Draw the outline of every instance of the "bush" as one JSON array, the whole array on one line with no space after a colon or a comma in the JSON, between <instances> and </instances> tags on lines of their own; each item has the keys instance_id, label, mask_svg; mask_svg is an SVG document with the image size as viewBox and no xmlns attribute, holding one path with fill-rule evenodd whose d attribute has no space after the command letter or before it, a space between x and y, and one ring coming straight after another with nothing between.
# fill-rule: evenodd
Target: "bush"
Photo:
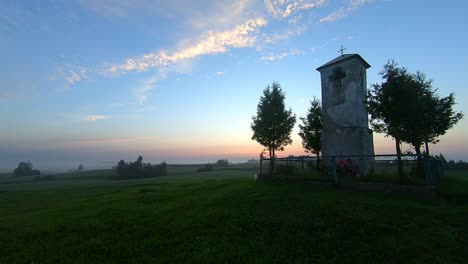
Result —
<instances>
[{"instance_id":1,"label":"bush","mask_svg":"<svg viewBox=\"0 0 468 264\"><path fill-rule=\"evenodd\" d=\"M285 163L287 164L279 164L275 166L274 172L276 176L282 177L286 177L294 175L295 171L295 169L293 165L289 163Z\"/></svg>"},{"instance_id":2,"label":"bush","mask_svg":"<svg viewBox=\"0 0 468 264\"><path fill-rule=\"evenodd\" d=\"M36 175L40 175L40 171L38 170L32 170L33 166L31 162L27 161L28 162L21 162L19 163L17 168L14 170L13 175L16 176L27 176Z\"/></svg>"},{"instance_id":3,"label":"bush","mask_svg":"<svg viewBox=\"0 0 468 264\"><path fill-rule=\"evenodd\" d=\"M225 159L220 159L222 160L219 160L214 164L218 167L228 167L229 163L229 161Z\"/></svg>"},{"instance_id":4,"label":"bush","mask_svg":"<svg viewBox=\"0 0 468 264\"><path fill-rule=\"evenodd\" d=\"M48 175L44 176L38 176L34 177L33 181L46 181L53 180L53 176L51 175Z\"/></svg>"},{"instance_id":5,"label":"bush","mask_svg":"<svg viewBox=\"0 0 468 264\"><path fill-rule=\"evenodd\" d=\"M116 168L117 174L117 179L128 179L147 178L154 177L163 176L167 175L167 163L163 161L160 165L153 165L150 163L143 163L143 159L140 155L137 160L138 161L127 163L123 160L120 160Z\"/></svg>"},{"instance_id":6,"label":"bush","mask_svg":"<svg viewBox=\"0 0 468 264\"><path fill-rule=\"evenodd\" d=\"M204 164L206 165L202 168L198 168L197 171L198 172L206 172L213 171L214 167L214 165L212 164Z\"/></svg>"}]
</instances>

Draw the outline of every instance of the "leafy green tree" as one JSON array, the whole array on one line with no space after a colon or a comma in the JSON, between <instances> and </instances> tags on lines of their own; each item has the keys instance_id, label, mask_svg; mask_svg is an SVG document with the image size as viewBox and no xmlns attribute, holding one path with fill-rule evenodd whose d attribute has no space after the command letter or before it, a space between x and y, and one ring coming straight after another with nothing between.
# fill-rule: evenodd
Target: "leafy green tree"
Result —
<instances>
[{"instance_id":1,"label":"leafy green tree","mask_svg":"<svg viewBox=\"0 0 468 264\"><path fill-rule=\"evenodd\" d=\"M380 74L384 80L381 84L374 84L368 94L368 108L371 119L371 126L376 132L384 133L388 136L395 138L400 177L402 175L400 142L405 142L411 144L414 148L419 160L421 160L421 153L420 148L422 144L427 142L436 143L438 136L442 135L460 120L464 115L460 112L454 112L452 108L455 102L453 94L442 98L435 94L435 90L432 87L432 80L426 80L425 75L419 72L415 74L410 74L405 67L398 67L397 63L393 61L389 61ZM429 151L427 144L426 152Z\"/></svg>"},{"instance_id":2,"label":"leafy green tree","mask_svg":"<svg viewBox=\"0 0 468 264\"><path fill-rule=\"evenodd\" d=\"M443 135L463 118L463 112L454 112L453 107L455 103L454 93L450 93L447 97L441 97L435 93L436 90L432 88L432 80L426 81L425 76L421 73L417 73L416 77L419 83L429 90L429 96L423 97L425 101L423 107L425 116L423 120L424 124L423 128L424 132L424 136L421 140L421 144L424 142L426 154L430 156L429 143L435 144L439 141L438 137Z\"/></svg>"},{"instance_id":3,"label":"leafy green tree","mask_svg":"<svg viewBox=\"0 0 468 264\"><path fill-rule=\"evenodd\" d=\"M403 180L403 173L401 157L401 148L402 124L405 113L405 107L400 106L411 104L409 98L404 95L404 91L410 81L410 76L405 68L398 68L396 63L394 61L390 61L384 65L384 69L379 73L382 77L384 81L380 84L373 84L371 89L368 93L367 103L369 113L371 118L370 121L372 129L378 133L383 133L394 138L395 140L396 150L398 162L398 170L401 180Z\"/></svg>"},{"instance_id":4,"label":"leafy green tree","mask_svg":"<svg viewBox=\"0 0 468 264\"><path fill-rule=\"evenodd\" d=\"M412 145L414 148L419 158L421 154L420 148L424 143L426 147L426 154L430 154L428 144L429 142L434 144L438 142L438 137L444 134L463 118L463 112L454 112L453 108L455 101L453 93L446 97L441 97L436 94L436 90L432 86L432 80L427 80L425 74L418 72L415 74L410 75L412 78L408 87L407 87L405 95L412 99L411 103L407 108L408 111L404 117L402 140Z\"/></svg>"},{"instance_id":5,"label":"leafy green tree","mask_svg":"<svg viewBox=\"0 0 468 264\"><path fill-rule=\"evenodd\" d=\"M272 170L274 166L274 159L276 156L276 151L283 151L285 146L292 143L290 135L296 121L296 117L291 110L286 110L284 100L286 99L279 83L273 81L271 88L269 84L264 91L257 106L257 115L252 117L251 129L253 130L252 140L255 140L267 149L271 160L270 164Z\"/></svg>"},{"instance_id":6,"label":"leafy green tree","mask_svg":"<svg viewBox=\"0 0 468 264\"><path fill-rule=\"evenodd\" d=\"M305 152L309 153L316 154L317 158L317 168L319 168L319 161L321 149L321 138L323 126L322 117L322 110L320 100L314 97L313 101L311 102L311 106L308 111L306 117L301 117L302 124L299 124L300 131L299 135L302 139L302 144L305 150Z\"/></svg>"},{"instance_id":7,"label":"leafy green tree","mask_svg":"<svg viewBox=\"0 0 468 264\"><path fill-rule=\"evenodd\" d=\"M19 163L17 168L14 170L13 175L16 176L23 176L36 175L40 175L40 171L38 170L33 170L33 166L31 162L29 161L25 162L21 162Z\"/></svg>"},{"instance_id":8,"label":"leafy green tree","mask_svg":"<svg viewBox=\"0 0 468 264\"><path fill-rule=\"evenodd\" d=\"M116 173L117 171L116 179L128 179L147 178L152 177L163 176L167 175L167 164L164 160L160 165L153 165L150 163L143 163L143 157L139 156L135 162L130 162L128 163L123 160L119 161L116 167Z\"/></svg>"},{"instance_id":9,"label":"leafy green tree","mask_svg":"<svg viewBox=\"0 0 468 264\"><path fill-rule=\"evenodd\" d=\"M221 159L219 160L214 164L218 167L228 167L229 163L229 161L225 159Z\"/></svg>"}]
</instances>

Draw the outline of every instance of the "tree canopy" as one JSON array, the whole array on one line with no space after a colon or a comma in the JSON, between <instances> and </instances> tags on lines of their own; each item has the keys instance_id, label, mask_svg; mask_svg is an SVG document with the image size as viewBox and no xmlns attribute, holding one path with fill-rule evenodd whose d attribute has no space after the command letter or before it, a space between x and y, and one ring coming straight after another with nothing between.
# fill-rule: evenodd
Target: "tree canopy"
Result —
<instances>
[{"instance_id":1,"label":"tree canopy","mask_svg":"<svg viewBox=\"0 0 468 264\"><path fill-rule=\"evenodd\" d=\"M302 124L299 124L299 128L300 130L299 135L302 139L302 144L306 152L316 154L319 158L321 150L321 138L323 126L322 117L322 110L320 100L314 97L313 101L311 101L311 105L305 117L301 117Z\"/></svg>"},{"instance_id":2,"label":"tree canopy","mask_svg":"<svg viewBox=\"0 0 468 264\"><path fill-rule=\"evenodd\" d=\"M285 146L292 143L290 135L296 121L296 117L291 110L286 110L284 100L286 99L279 83L273 81L271 88L269 84L264 90L257 107L257 115L252 117L251 129L253 130L252 140L256 140L258 142L268 150L270 158L274 158L276 156L275 151L283 151Z\"/></svg>"},{"instance_id":3,"label":"tree canopy","mask_svg":"<svg viewBox=\"0 0 468 264\"><path fill-rule=\"evenodd\" d=\"M40 175L40 171L38 170L33 170L33 166L31 162L29 161L25 162L21 162L19 163L17 168L14 170L13 175L16 176L23 176L36 175Z\"/></svg>"},{"instance_id":4,"label":"tree canopy","mask_svg":"<svg viewBox=\"0 0 468 264\"><path fill-rule=\"evenodd\" d=\"M116 167L116 173L117 171L116 179L126 179L147 178L152 177L163 176L167 175L167 165L165 161L158 165L153 165L150 163L143 163L143 157L139 156L135 162L130 162L128 163L123 160L119 161Z\"/></svg>"},{"instance_id":5,"label":"tree canopy","mask_svg":"<svg viewBox=\"0 0 468 264\"><path fill-rule=\"evenodd\" d=\"M436 94L436 90L432 86L432 80L427 80L425 75L420 72L413 74L409 73L405 67L398 67L397 63L393 61L389 61L380 74L384 80L381 84L374 84L368 94L368 109L371 116L371 124L373 129L377 132L382 133L395 138L398 144L400 140L412 145L419 157L421 145L429 142L436 143L439 136L444 134L458 122L463 117L463 113L454 111L453 108L455 101L453 93L446 97L441 97Z\"/></svg>"}]
</instances>

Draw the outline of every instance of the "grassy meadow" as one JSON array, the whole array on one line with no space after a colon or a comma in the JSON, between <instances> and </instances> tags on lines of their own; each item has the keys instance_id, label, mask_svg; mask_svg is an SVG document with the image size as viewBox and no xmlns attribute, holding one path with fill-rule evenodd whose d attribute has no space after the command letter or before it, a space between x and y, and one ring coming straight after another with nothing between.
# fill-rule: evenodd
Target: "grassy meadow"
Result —
<instances>
[{"instance_id":1,"label":"grassy meadow","mask_svg":"<svg viewBox=\"0 0 468 264\"><path fill-rule=\"evenodd\" d=\"M446 196L435 200L425 200L411 195L343 190L328 185L253 181L254 165L242 164L210 172L194 173L202 165L168 165L168 176L134 180L109 180L114 171L104 170L57 174L49 181L35 181L28 177L15 178L6 176L0 177L0 263L178 263L182 262L211 263L227 262L240 263L467 263L468 257L468 175L460 172L450 173L440 188Z\"/></svg>"}]
</instances>

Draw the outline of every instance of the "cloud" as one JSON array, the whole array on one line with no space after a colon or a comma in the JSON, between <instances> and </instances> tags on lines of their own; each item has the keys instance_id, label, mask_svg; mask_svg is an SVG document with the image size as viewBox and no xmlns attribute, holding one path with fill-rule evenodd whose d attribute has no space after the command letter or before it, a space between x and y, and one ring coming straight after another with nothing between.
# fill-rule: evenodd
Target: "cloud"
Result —
<instances>
[{"instance_id":1,"label":"cloud","mask_svg":"<svg viewBox=\"0 0 468 264\"><path fill-rule=\"evenodd\" d=\"M85 121L96 121L105 119L109 119L113 117L112 116L102 115L89 115L84 118Z\"/></svg>"},{"instance_id":2,"label":"cloud","mask_svg":"<svg viewBox=\"0 0 468 264\"><path fill-rule=\"evenodd\" d=\"M145 81L142 86L134 90L134 94L141 103L147 99L147 94L155 88L157 83L167 77L168 72L173 72L184 71L187 66L186 62L204 55L210 55L228 52L232 48L243 48L255 46L259 41L258 37L259 29L267 24L267 20L262 17L257 18L248 20L243 23L237 25L230 30L216 32L210 31L204 34L196 41L184 47L171 52L164 50L158 52L146 54L136 58L128 58L125 63L117 64L109 64L102 66L95 70L80 67L75 70L70 70L66 76L66 85L63 90L67 89L81 80L86 79L91 72L97 72L99 76L112 77L118 77L133 72L145 72L151 69L155 69L159 70L159 75Z\"/></svg>"},{"instance_id":3,"label":"cloud","mask_svg":"<svg viewBox=\"0 0 468 264\"><path fill-rule=\"evenodd\" d=\"M281 60L286 57L288 56L297 55L303 55L304 53L303 51L296 49L291 49L290 51L281 53L282 54L273 54L268 56L264 56L260 58L260 60L273 62L276 61Z\"/></svg>"},{"instance_id":4,"label":"cloud","mask_svg":"<svg viewBox=\"0 0 468 264\"><path fill-rule=\"evenodd\" d=\"M266 45L271 44L275 44L280 43L290 38L300 35L307 30L307 26L305 25L296 26L292 29L288 29L282 32L269 34L264 34L262 37L263 43Z\"/></svg>"},{"instance_id":5,"label":"cloud","mask_svg":"<svg viewBox=\"0 0 468 264\"><path fill-rule=\"evenodd\" d=\"M326 16L320 19L320 22L333 22L341 19L347 16L353 12L361 6L370 2L372 0L352 0L350 6L346 7L342 7Z\"/></svg>"},{"instance_id":6,"label":"cloud","mask_svg":"<svg viewBox=\"0 0 468 264\"><path fill-rule=\"evenodd\" d=\"M186 20L194 30L200 30L204 31L208 28L218 31L225 30L233 25L242 23L251 18L263 16L263 10L257 6L258 2L257 0L238 0L234 1L230 0L204 0L203 3L210 3L206 6L197 3L197 5L191 9L189 18Z\"/></svg>"},{"instance_id":7,"label":"cloud","mask_svg":"<svg viewBox=\"0 0 468 264\"><path fill-rule=\"evenodd\" d=\"M69 141L66 143L77 144L87 144L102 143L117 142L121 142L132 141L141 140L154 139L154 137L123 137L121 138L99 138L91 139L75 140Z\"/></svg>"},{"instance_id":8,"label":"cloud","mask_svg":"<svg viewBox=\"0 0 468 264\"><path fill-rule=\"evenodd\" d=\"M263 10L258 7L258 0L208 0L198 1L176 0L121 0L117 1L113 0L79 0L81 7L107 19L112 22L137 23L146 30L157 32L158 30L154 23L171 23L175 22L180 30L189 35L206 31L207 28L218 31L223 30L227 27L244 22L249 18L261 16Z\"/></svg>"},{"instance_id":9,"label":"cloud","mask_svg":"<svg viewBox=\"0 0 468 264\"><path fill-rule=\"evenodd\" d=\"M270 0L265 0L264 3L267 10L274 18L279 19L288 17L293 14L301 10L311 9L322 6L328 1L326 0Z\"/></svg>"},{"instance_id":10,"label":"cloud","mask_svg":"<svg viewBox=\"0 0 468 264\"><path fill-rule=\"evenodd\" d=\"M80 67L68 64L63 67L59 67L53 74L47 78L51 81L59 81L60 83L56 90L62 92L67 90L75 84L81 81L89 78L90 74L92 74L92 70L84 67Z\"/></svg>"},{"instance_id":11,"label":"cloud","mask_svg":"<svg viewBox=\"0 0 468 264\"><path fill-rule=\"evenodd\" d=\"M110 65L104 68L102 74L108 76L120 76L132 71L143 72L153 68L158 68L168 66L186 60L190 60L203 55L209 55L221 53L225 53L231 48L242 48L254 46L257 42L257 34L260 28L266 25L267 21L262 17L249 20L236 26L231 30L216 32L210 32L206 33L194 44L180 49L173 52L168 52L164 50L156 53L150 53L137 58L128 58L125 63Z\"/></svg>"},{"instance_id":12,"label":"cloud","mask_svg":"<svg viewBox=\"0 0 468 264\"><path fill-rule=\"evenodd\" d=\"M161 19L176 20L182 30L189 25L184 35L186 39L177 42L174 49L160 49L154 52L127 58L119 63L104 63L94 67L69 67L62 71L62 79L65 84L61 90L65 90L83 80L98 77L108 77L113 78L122 76L132 72L146 72L152 70L156 72L155 76L145 80L138 87L133 89L133 94L141 104L148 98L148 94L156 88L158 83L168 77L170 72L178 72L181 65L194 63L194 59L203 56L229 53L229 50L254 47L261 50L269 45L282 44L285 40L302 34L306 31L311 20L301 11L317 9L327 4L330 0L264 0L263 3L252 0L229 1L225 0L207 0L195 5L189 4L184 0L160 1L155 2L148 0L125 0L116 2L111 0L80 0L81 5L97 14L112 19L123 19L130 22L142 17L144 21L150 22L155 18ZM348 0L351 4L347 7L343 7L322 18L320 22L331 22L344 17L371 0ZM303 54L294 49L286 52L260 57L264 61L278 61L288 56ZM262 32L268 23L265 14L271 16L278 24L282 19L284 25L278 30ZM217 72L218 76L225 72Z\"/></svg>"},{"instance_id":13,"label":"cloud","mask_svg":"<svg viewBox=\"0 0 468 264\"><path fill-rule=\"evenodd\" d=\"M140 103L142 103L147 100L148 97L148 93L152 91L156 86L159 81L166 79L166 75L167 76L165 71L161 71L159 75L150 78L145 81L144 81L142 86L134 90L134 94Z\"/></svg>"},{"instance_id":14,"label":"cloud","mask_svg":"<svg viewBox=\"0 0 468 264\"><path fill-rule=\"evenodd\" d=\"M225 74L224 72L219 71L215 73L218 75L221 76Z\"/></svg>"}]
</instances>

